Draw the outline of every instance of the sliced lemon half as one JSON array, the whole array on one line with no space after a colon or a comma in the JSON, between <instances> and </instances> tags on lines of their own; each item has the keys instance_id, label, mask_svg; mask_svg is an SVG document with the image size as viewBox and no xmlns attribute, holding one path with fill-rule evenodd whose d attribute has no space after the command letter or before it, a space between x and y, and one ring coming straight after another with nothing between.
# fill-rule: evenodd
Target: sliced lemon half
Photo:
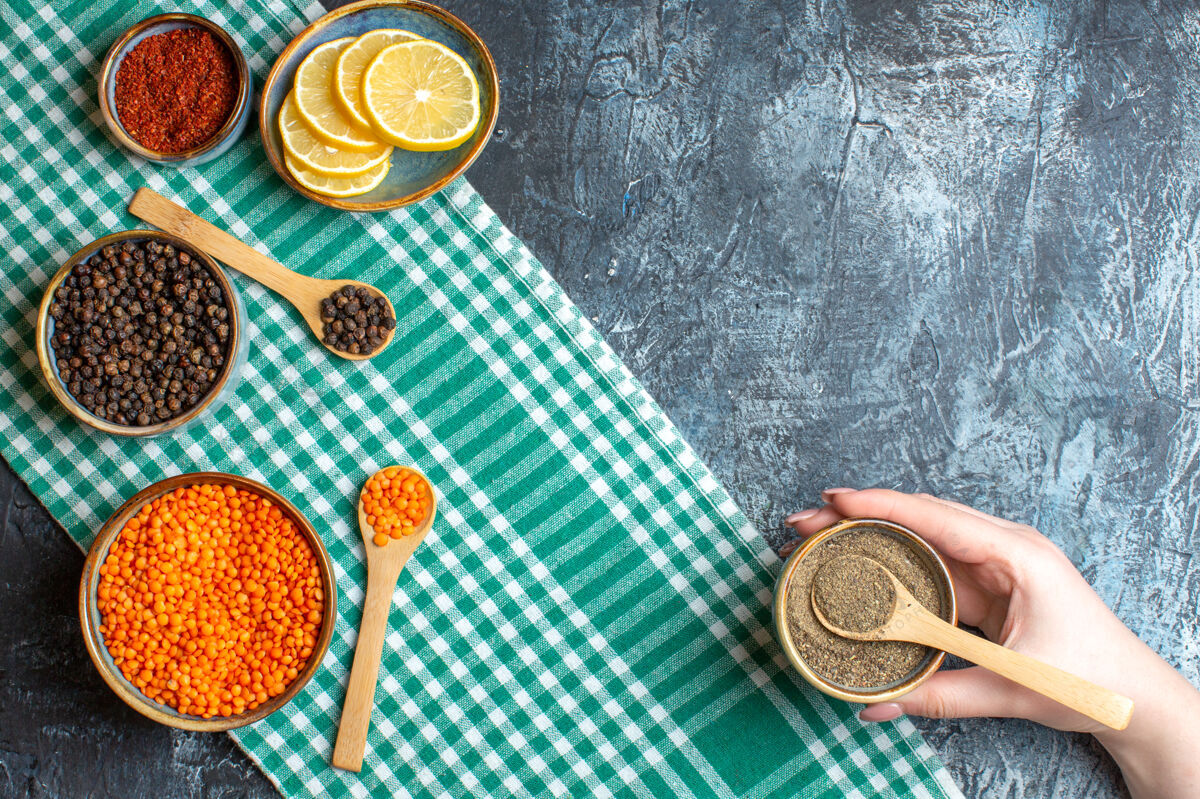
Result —
<instances>
[{"instance_id":1,"label":"sliced lemon half","mask_svg":"<svg viewBox=\"0 0 1200 799\"><path fill-rule=\"evenodd\" d=\"M353 121L364 129L371 129L371 124L366 115L361 89L363 73L377 54L389 45L421 38L416 34L402 29L377 29L364 34L343 50L337 60L332 87L334 96L343 112Z\"/></svg>"},{"instance_id":2,"label":"sliced lemon half","mask_svg":"<svg viewBox=\"0 0 1200 799\"><path fill-rule=\"evenodd\" d=\"M362 93L367 115L376 133L385 140L408 150L432 151L453 149L468 140L479 124L481 114L479 87L472 69L461 56L437 42L422 39L391 45L383 49L368 66L363 78Z\"/></svg>"},{"instance_id":3,"label":"sliced lemon half","mask_svg":"<svg viewBox=\"0 0 1200 799\"><path fill-rule=\"evenodd\" d=\"M355 126L353 122L344 115L334 100L331 86L338 55L355 40L352 36L320 44L302 61L296 72L294 84L294 98L298 113L316 136L332 146L359 152L369 152L379 147L381 143L376 136Z\"/></svg>"},{"instance_id":4,"label":"sliced lemon half","mask_svg":"<svg viewBox=\"0 0 1200 799\"><path fill-rule=\"evenodd\" d=\"M349 197L364 194L377 187L385 179L390 167L390 160L385 160L371 170L360 175L349 177L332 177L320 174L305 167L292 157L290 153L284 153L284 161L288 170L296 181L306 188L320 194L332 197Z\"/></svg>"},{"instance_id":5,"label":"sliced lemon half","mask_svg":"<svg viewBox=\"0 0 1200 799\"><path fill-rule=\"evenodd\" d=\"M374 151L358 152L332 147L315 136L296 110L293 95L289 93L280 110L278 120L282 144L289 155L302 166L316 173L332 177L353 177L369 171L388 159L393 149L391 145L379 145Z\"/></svg>"}]
</instances>

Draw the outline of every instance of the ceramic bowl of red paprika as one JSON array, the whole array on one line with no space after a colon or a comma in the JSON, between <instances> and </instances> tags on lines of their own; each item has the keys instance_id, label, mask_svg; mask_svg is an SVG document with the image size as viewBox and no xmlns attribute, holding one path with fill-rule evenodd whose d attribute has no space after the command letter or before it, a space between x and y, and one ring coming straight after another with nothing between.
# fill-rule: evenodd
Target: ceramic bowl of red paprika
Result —
<instances>
[{"instance_id":1,"label":"ceramic bowl of red paprika","mask_svg":"<svg viewBox=\"0 0 1200 799\"><path fill-rule=\"evenodd\" d=\"M190 13L167 13L146 18L129 28L114 43L103 60L98 81L100 110L113 139L126 150L150 162L173 166L192 166L209 161L226 152L243 134L251 111L252 74L244 54L227 31L211 21Z\"/></svg>"}]
</instances>

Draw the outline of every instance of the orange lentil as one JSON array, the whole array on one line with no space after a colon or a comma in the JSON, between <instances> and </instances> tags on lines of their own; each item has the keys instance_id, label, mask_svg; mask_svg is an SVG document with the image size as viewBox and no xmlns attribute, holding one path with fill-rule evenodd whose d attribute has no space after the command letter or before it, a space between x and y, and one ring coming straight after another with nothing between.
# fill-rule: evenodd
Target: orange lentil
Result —
<instances>
[{"instance_id":1,"label":"orange lentil","mask_svg":"<svg viewBox=\"0 0 1200 799\"><path fill-rule=\"evenodd\" d=\"M98 603L102 618L100 629L110 654L125 677L149 698L182 712L207 718L238 714L255 708L283 691L304 670L316 644L325 605L317 558L299 528L268 499L230 485L207 484L183 487L144 506L123 528L100 568Z\"/></svg>"},{"instance_id":2,"label":"orange lentil","mask_svg":"<svg viewBox=\"0 0 1200 799\"><path fill-rule=\"evenodd\" d=\"M372 541L377 546L385 546L390 540L413 534L415 530L427 517L431 508L432 494L428 483L419 473L406 467L392 466L378 472L369 479L363 489L360 496L367 522L375 532Z\"/></svg>"}]
</instances>

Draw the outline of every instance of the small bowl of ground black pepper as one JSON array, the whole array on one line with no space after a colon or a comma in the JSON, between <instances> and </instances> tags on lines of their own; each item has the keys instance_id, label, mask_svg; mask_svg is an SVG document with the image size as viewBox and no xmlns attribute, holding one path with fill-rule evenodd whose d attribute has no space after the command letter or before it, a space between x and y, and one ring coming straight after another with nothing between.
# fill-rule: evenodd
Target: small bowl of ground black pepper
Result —
<instances>
[{"instance_id":1,"label":"small bowl of ground black pepper","mask_svg":"<svg viewBox=\"0 0 1200 799\"><path fill-rule=\"evenodd\" d=\"M148 17L130 28L116 40L103 61L98 82L100 111L114 139L130 152L155 163L177 166L202 164L226 152L244 132L250 114L252 78L246 58L229 33L211 21L192 14L170 13Z\"/></svg>"},{"instance_id":2,"label":"small bowl of ground black pepper","mask_svg":"<svg viewBox=\"0 0 1200 799\"><path fill-rule=\"evenodd\" d=\"M840 637L824 627L813 612L812 586L823 566L846 554L870 558L889 569L925 608L952 624L958 620L952 580L947 567L936 551L912 531L894 523L875 519L845 519L811 536L786 561L777 584L774 601L775 631L790 662L810 684L828 695L850 702L873 703L893 700L917 687L941 667L946 653L919 645L892 641L860 641ZM838 591L834 573L823 574L822 591ZM846 585L846 596L860 596L854 585Z\"/></svg>"},{"instance_id":3,"label":"small bowl of ground black pepper","mask_svg":"<svg viewBox=\"0 0 1200 799\"><path fill-rule=\"evenodd\" d=\"M51 280L39 310L36 347L43 378L63 407L82 424L111 435L152 436L177 431L210 414L232 393L246 359L245 323L236 288L211 257L160 231L134 230L105 236L76 252Z\"/></svg>"}]
</instances>

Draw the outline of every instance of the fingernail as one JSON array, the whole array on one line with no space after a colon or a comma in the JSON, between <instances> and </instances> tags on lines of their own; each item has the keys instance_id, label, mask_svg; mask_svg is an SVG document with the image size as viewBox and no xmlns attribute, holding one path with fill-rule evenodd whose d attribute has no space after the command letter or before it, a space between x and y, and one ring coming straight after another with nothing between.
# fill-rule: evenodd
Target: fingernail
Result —
<instances>
[{"instance_id":1,"label":"fingernail","mask_svg":"<svg viewBox=\"0 0 1200 799\"><path fill-rule=\"evenodd\" d=\"M793 524L811 518L816 515L819 511L818 509L807 509L802 511L796 512L789 515L784 520L786 524Z\"/></svg>"},{"instance_id":2,"label":"fingernail","mask_svg":"<svg viewBox=\"0 0 1200 799\"><path fill-rule=\"evenodd\" d=\"M800 539L793 539L787 542L786 542L779 548L778 555L782 558L786 558L800 545Z\"/></svg>"},{"instance_id":3,"label":"fingernail","mask_svg":"<svg viewBox=\"0 0 1200 799\"><path fill-rule=\"evenodd\" d=\"M835 488L830 488L826 489L821 492L822 499L829 501L831 497L840 494L852 493L856 489L843 487L837 487Z\"/></svg>"},{"instance_id":4,"label":"fingernail","mask_svg":"<svg viewBox=\"0 0 1200 799\"><path fill-rule=\"evenodd\" d=\"M896 703L880 703L866 706L858 715L859 719L864 722L885 722L894 720L903 715L903 711L900 705Z\"/></svg>"}]
</instances>

